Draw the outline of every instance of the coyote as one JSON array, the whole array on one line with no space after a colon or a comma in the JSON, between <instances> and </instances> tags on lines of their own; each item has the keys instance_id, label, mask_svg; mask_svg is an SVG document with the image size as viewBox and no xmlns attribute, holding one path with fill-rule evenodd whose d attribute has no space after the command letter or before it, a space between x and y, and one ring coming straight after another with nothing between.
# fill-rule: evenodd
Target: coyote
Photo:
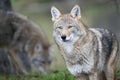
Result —
<instances>
[{"instance_id":1,"label":"coyote","mask_svg":"<svg viewBox=\"0 0 120 80\"><path fill-rule=\"evenodd\" d=\"M49 41L47 37L40 27L30 20L25 16L19 14L14 11L12 7L11 2L10 0L0 0L0 73L15 74L22 74L22 73L26 74L31 71L42 71L43 73L47 73L49 70L51 62L53 58L52 52L52 48L53 48Z\"/></svg>"},{"instance_id":2,"label":"coyote","mask_svg":"<svg viewBox=\"0 0 120 80\"><path fill-rule=\"evenodd\" d=\"M52 43L51 45L47 37L40 28L40 27L24 16L14 12L15 11L11 12L7 12L6 20L7 18L8 20L6 21L9 21L10 25L16 27L16 32L15 30L13 38L11 42L8 46L4 47L8 49L4 49L0 54L3 56L4 60L2 60L0 59L1 64L0 67L0 72L3 73L9 73L22 74L26 74L31 71L40 71L44 73L48 73L50 66L51 63L53 58L52 51ZM9 65L10 67L6 66ZM4 63L5 61L6 63L6 64Z\"/></svg>"},{"instance_id":3,"label":"coyote","mask_svg":"<svg viewBox=\"0 0 120 80\"><path fill-rule=\"evenodd\" d=\"M118 58L118 43L114 34L110 31L106 29L98 28L87 28L80 19L81 19L80 11L80 7L77 5L75 6L74 6L70 13L71 14L66 14L62 15L60 11L55 7L53 6L51 9L52 21L54 22L53 33L54 38L57 45L60 50L61 54L63 57L66 63L67 68L76 78L76 80L87 80L88 77L89 79L90 80L114 80L115 78L115 69ZM104 74L104 78L102 78L103 76L103 72Z\"/></svg>"}]
</instances>

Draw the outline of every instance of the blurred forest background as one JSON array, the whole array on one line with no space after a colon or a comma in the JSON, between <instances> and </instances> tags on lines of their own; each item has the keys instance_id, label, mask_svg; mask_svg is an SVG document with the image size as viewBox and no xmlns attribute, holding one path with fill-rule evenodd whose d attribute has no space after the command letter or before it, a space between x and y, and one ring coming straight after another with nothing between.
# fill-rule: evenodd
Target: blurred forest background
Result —
<instances>
[{"instance_id":1,"label":"blurred forest background","mask_svg":"<svg viewBox=\"0 0 120 80\"><path fill-rule=\"evenodd\" d=\"M54 43L54 40L52 34L52 28L53 30L52 24L50 10L53 5L60 9L62 13L66 13L70 12L73 6L77 4L78 5L81 7L81 13L83 22L89 27L98 27L105 28L109 29L116 34L119 41L120 41L120 0L10 0L12 1L13 9L18 13L22 14L26 16L28 16L28 18L32 20L40 26L47 35L51 43ZM58 47L55 47L54 58L54 60L51 66L51 69L54 70L62 70L66 69L65 66L64 62L57 48ZM120 61L119 62L120 64Z\"/></svg>"}]
</instances>

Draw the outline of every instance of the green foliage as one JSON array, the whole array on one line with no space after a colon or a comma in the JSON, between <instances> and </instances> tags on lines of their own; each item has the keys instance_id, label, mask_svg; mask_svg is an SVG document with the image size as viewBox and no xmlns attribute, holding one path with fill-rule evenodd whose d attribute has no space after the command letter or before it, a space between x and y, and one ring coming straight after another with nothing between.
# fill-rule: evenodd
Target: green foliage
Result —
<instances>
[{"instance_id":1,"label":"green foliage","mask_svg":"<svg viewBox=\"0 0 120 80\"><path fill-rule=\"evenodd\" d=\"M61 71L59 72L55 72L48 75L43 75L39 78L41 78L41 80L74 80L74 77L67 71L63 72L65 71Z\"/></svg>"},{"instance_id":2,"label":"green foliage","mask_svg":"<svg viewBox=\"0 0 120 80\"><path fill-rule=\"evenodd\" d=\"M115 74L117 77L120 76L120 67L116 69L116 74Z\"/></svg>"},{"instance_id":3,"label":"green foliage","mask_svg":"<svg viewBox=\"0 0 120 80\"><path fill-rule=\"evenodd\" d=\"M43 74L33 73L26 75L0 75L0 80L75 80L75 77L72 75L66 70L64 71L54 71L50 73L47 75ZM120 75L120 68L117 68L116 72L116 76L119 77Z\"/></svg>"},{"instance_id":4,"label":"green foliage","mask_svg":"<svg viewBox=\"0 0 120 80\"><path fill-rule=\"evenodd\" d=\"M47 75L43 74L39 74L35 73L27 75L19 75L17 76L13 75L5 76L7 75L2 75L0 76L0 80L75 80L74 76L73 76L67 71L55 71L53 72L52 72Z\"/></svg>"}]
</instances>

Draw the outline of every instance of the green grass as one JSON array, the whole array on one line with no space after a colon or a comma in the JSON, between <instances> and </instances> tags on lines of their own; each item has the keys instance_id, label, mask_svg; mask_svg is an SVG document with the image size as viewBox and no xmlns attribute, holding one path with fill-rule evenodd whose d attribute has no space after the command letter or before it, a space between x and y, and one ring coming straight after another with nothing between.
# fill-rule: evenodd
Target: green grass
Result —
<instances>
[{"instance_id":1,"label":"green grass","mask_svg":"<svg viewBox=\"0 0 120 80\"><path fill-rule=\"evenodd\" d=\"M23 75L16 75L18 76L13 75L5 76L7 75L2 75L0 76L0 80L74 80L75 79L74 76L73 76L67 71L54 71L54 72L47 74L49 75L41 74L37 74L33 73L35 74Z\"/></svg>"},{"instance_id":2,"label":"green grass","mask_svg":"<svg viewBox=\"0 0 120 80\"><path fill-rule=\"evenodd\" d=\"M119 76L120 78L120 67L116 69L116 74L114 74L118 77Z\"/></svg>"},{"instance_id":3,"label":"green grass","mask_svg":"<svg viewBox=\"0 0 120 80\"><path fill-rule=\"evenodd\" d=\"M63 70L59 71L55 70L57 71L54 71L52 72L47 75L43 74L33 73L26 75L0 75L0 80L75 80L75 77L72 75L66 70L62 71ZM117 68L116 75L118 78L120 75L120 68Z\"/></svg>"},{"instance_id":4,"label":"green grass","mask_svg":"<svg viewBox=\"0 0 120 80\"><path fill-rule=\"evenodd\" d=\"M75 77L72 75L66 70L62 71L63 70L59 71L55 70L57 71L54 71L52 72L47 75L43 74L33 73L26 75L0 75L0 80L75 80ZM117 68L116 75L118 78L120 75L120 68Z\"/></svg>"}]
</instances>

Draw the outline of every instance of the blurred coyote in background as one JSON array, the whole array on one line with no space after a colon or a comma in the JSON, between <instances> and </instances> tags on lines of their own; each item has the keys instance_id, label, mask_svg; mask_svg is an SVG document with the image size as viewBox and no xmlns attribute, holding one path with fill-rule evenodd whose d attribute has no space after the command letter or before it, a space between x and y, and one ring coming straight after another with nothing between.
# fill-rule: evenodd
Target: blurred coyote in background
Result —
<instances>
[{"instance_id":1,"label":"blurred coyote in background","mask_svg":"<svg viewBox=\"0 0 120 80\"><path fill-rule=\"evenodd\" d=\"M52 46L48 40L47 36L43 32L38 25L37 25L28 19L26 17L16 13L16 12L13 11L10 0L0 0L0 49L0 72L1 74L5 73L12 74L26 74L31 71L40 71L44 73L47 73L49 70L51 62L53 58L52 53Z\"/></svg>"},{"instance_id":2,"label":"blurred coyote in background","mask_svg":"<svg viewBox=\"0 0 120 80\"><path fill-rule=\"evenodd\" d=\"M54 22L53 35L55 40L66 63L67 68L75 77L76 75L76 80L87 80L88 77L89 79L90 80L114 80L115 78L115 69L118 58L118 43L114 34L110 31L106 29L96 28L88 28L84 25L80 19L81 17L80 12L80 8L77 4L76 6L74 6L70 13L71 14L66 14L62 15L59 10L55 7L53 7L51 8L52 20ZM104 77L103 75L104 72Z\"/></svg>"},{"instance_id":3,"label":"blurred coyote in background","mask_svg":"<svg viewBox=\"0 0 120 80\"><path fill-rule=\"evenodd\" d=\"M8 46L7 47L6 51L1 50L3 51L0 54L1 55L5 54L3 55L6 57L3 57L4 61L8 63L7 60L9 61L10 65L10 67L4 65L5 63L1 61L0 70L2 74L2 72L9 73L26 73L30 71L30 70L37 71L42 71L43 73L47 73L49 70L51 62L53 57L52 56L52 46L49 42L48 39L45 34L41 30L39 26L35 24L31 21L29 20L24 16L17 14L13 12L9 12L11 13L7 13L7 18L8 16L9 21L11 21L11 25L17 27L17 29L15 33L14 32L14 37L10 45ZM7 70L11 71L9 72L5 71ZM3 53L6 52L8 53ZM8 67L9 69L6 68ZM5 66L2 66L3 65Z\"/></svg>"}]
</instances>

